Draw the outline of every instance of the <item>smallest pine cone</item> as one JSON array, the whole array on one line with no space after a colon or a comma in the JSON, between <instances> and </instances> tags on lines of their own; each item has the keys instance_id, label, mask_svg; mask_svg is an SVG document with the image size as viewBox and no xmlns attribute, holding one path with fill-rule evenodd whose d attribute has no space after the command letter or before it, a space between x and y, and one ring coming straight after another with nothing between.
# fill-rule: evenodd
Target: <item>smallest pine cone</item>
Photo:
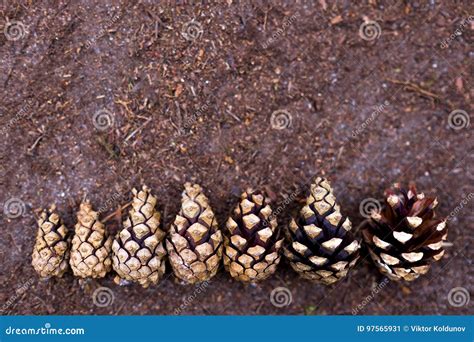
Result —
<instances>
[{"instance_id":1,"label":"smallest pine cone","mask_svg":"<svg viewBox=\"0 0 474 342\"><path fill-rule=\"evenodd\" d=\"M60 277L65 273L68 268L69 248L70 240L68 230L55 210L55 206L52 204L51 208L42 212L38 220L38 230L32 254L32 265L37 273L43 278L48 278L54 276Z\"/></svg>"}]
</instances>

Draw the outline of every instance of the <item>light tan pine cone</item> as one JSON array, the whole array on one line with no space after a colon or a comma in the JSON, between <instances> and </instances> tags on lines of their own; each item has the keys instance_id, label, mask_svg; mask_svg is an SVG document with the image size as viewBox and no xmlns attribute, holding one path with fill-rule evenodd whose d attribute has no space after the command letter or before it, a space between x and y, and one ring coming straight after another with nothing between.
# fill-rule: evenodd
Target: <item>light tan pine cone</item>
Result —
<instances>
[{"instance_id":1,"label":"light tan pine cone","mask_svg":"<svg viewBox=\"0 0 474 342\"><path fill-rule=\"evenodd\" d=\"M299 216L291 221L288 232L288 238L290 245L285 250L285 256L289 259L291 267L303 277L327 285L334 283L346 276L348 272L355 264L359 258L360 243L356 240L351 232L352 225L349 219L341 214L340 209L329 183L326 179L318 177L311 186L311 190L305 205L301 210Z\"/></svg>"},{"instance_id":2,"label":"light tan pine cone","mask_svg":"<svg viewBox=\"0 0 474 342\"><path fill-rule=\"evenodd\" d=\"M165 271L165 260L166 252L163 243L166 233L160 229L160 214L155 208L158 199L150 193L150 189L144 185L141 191L132 190L134 196L129 215L123 224L123 228L117 235L112 245L113 257L113 268L121 279L126 281L137 282L147 288L150 284L156 284L162 277Z\"/></svg>"},{"instance_id":3,"label":"light tan pine cone","mask_svg":"<svg viewBox=\"0 0 474 342\"><path fill-rule=\"evenodd\" d=\"M223 243L222 233L219 229L214 213L210 207L208 198L204 194L200 186L196 184L185 183L185 189L182 194L182 203L180 211L171 227L169 236L166 243L170 261L175 276L189 284L206 281L213 277L217 272L222 255Z\"/></svg>"},{"instance_id":4,"label":"light tan pine cone","mask_svg":"<svg viewBox=\"0 0 474 342\"><path fill-rule=\"evenodd\" d=\"M107 234L106 229L103 223L99 221L99 213L93 210L92 206L89 201L84 201L80 206L77 216L77 222L75 226L75 234L72 240L72 244L70 260L70 265L74 275L83 278L103 278L111 269L111 249L113 238Z\"/></svg>"},{"instance_id":5,"label":"light tan pine cone","mask_svg":"<svg viewBox=\"0 0 474 342\"><path fill-rule=\"evenodd\" d=\"M32 265L37 273L43 278L48 278L54 276L60 277L65 273L68 268L69 251L70 243L70 238L68 230L55 210L54 204L50 209L41 213L38 222L38 230L32 254Z\"/></svg>"},{"instance_id":6,"label":"light tan pine cone","mask_svg":"<svg viewBox=\"0 0 474 342\"><path fill-rule=\"evenodd\" d=\"M245 282L252 282L264 280L274 273L281 258L279 253L284 239L278 237L277 224L276 218L273 214L267 198L263 193L248 188L241 196L241 200L234 210L226 225L229 235L225 237L224 264L226 268L230 273L233 278Z\"/></svg>"}]
</instances>

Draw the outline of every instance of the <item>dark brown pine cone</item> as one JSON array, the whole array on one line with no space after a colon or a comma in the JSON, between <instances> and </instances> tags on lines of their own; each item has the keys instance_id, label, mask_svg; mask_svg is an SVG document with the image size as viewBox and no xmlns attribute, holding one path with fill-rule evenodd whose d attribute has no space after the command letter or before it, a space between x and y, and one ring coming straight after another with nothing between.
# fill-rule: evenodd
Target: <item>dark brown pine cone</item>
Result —
<instances>
[{"instance_id":1,"label":"dark brown pine cone","mask_svg":"<svg viewBox=\"0 0 474 342\"><path fill-rule=\"evenodd\" d=\"M280 260L280 249L284 239L278 237L277 225L277 221L269 204L269 201L263 193L249 189L242 194L240 203L236 207L227 222L226 226L229 236L225 236L224 265L233 278L245 282L251 282L264 280L274 273Z\"/></svg>"},{"instance_id":2,"label":"dark brown pine cone","mask_svg":"<svg viewBox=\"0 0 474 342\"><path fill-rule=\"evenodd\" d=\"M60 277L65 273L68 268L69 251L70 243L70 237L66 227L55 210L54 204L50 209L42 212L38 220L38 229L32 255L32 265L37 273L43 278L48 278L52 276L56 276Z\"/></svg>"},{"instance_id":3,"label":"dark brown pine cone","mask_svg":"<svg viewBox=\"0 0 474 342\"><path fill-rule=\"evenodd\" d=\"M151 194L150 190L147 186L143 186L142 191L132 190L134 196L131 210L129 211L129 215L123 224L123 228L117 235L112 245L113 257L113 268L121 279L127 281L137 282L147 288L150 284L156 284L162 277L165 271L165 259L166 253L163 243L166 233L160 229L160 214L155 208L157 201L156 197Z\"/></svg>"},{"instance_id":4,"label":"dark brown pine cone","mask_svg":"<svg viewBox=\"0 0 474 342\"><path fill-rule=\"evenodd\" d=\"M285 255L289 260L292 267L305 278L327 285L334 283L346 276L350 268L354 266L359 258L359 251L360 245L351 232L351 223L349 219L341 214L340 209L329 183L326 179L318 177L311 186L311 191L305 206L301 210L297 219L292 219L289 226L288 237L290 244L285 250Z\"/></svg>"},{"instance_id":5,"label":"dark brown pine cone","mask_svg":"<svg viewBox=\"0 0 474 342\"><path fill-rule=\"evenodd\" d=\"M72 244L70 261L70 265L74 275L83 278L103 278L111 269L112 262L111 255L112 237L107 234L106 229L103 223L99 221L99 213L93 210L92 206L89 201L84 201L80 206L77 216L77 222L75 226L75 234L72 240Z\"/></svg>"},{"instance_id":6,"label":"dark brown pine cone","mask_svg":"<svg viewBox=\"0 0 474 342\"><path fill-rule=\"evenodd\" d=\"M169 259L175 275L180 279L190 284L206 281L213 277L217 272L222 255L223 243L223 238L214 214L210 206L208 198L204 194L201 187L196 184L186 183L184 192L182 194L182 203L180 211L171 227L167 240L166 245L169 255Z\"/></svg>"},{"instance_id":7,"label":"dark brown pine cone","mask_svg":"<svg viewBox=\"0 0 474 342\"><path fill-rule=\"evenodd\" d=\"M380 271L393 280L402 280L411 281L428 272L431 262L440 260L444 254L443 242L447 237L447 225L445 219L436 218L434 208L438 205L435 197L425 197L423 193L417 194L416 189L412 183L408 189L402 189L399 184L395 184L393 189L386 191L386 203L381 212L374 211L363 230L363 235L371 256Z\"/></svg>"}]
</instances>

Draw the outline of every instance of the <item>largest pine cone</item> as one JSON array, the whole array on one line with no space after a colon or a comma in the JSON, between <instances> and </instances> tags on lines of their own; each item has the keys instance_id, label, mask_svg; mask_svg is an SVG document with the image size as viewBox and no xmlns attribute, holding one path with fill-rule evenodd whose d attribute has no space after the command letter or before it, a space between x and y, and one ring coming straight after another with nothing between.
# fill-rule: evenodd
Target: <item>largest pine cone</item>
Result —
<instances>
[{"instance_id":1,"label":"largest pine cone","mask_svg":"<svg viewBox=\"0 0 474 342\"><path fill-rule=\"evenodd\" d=\"M38 220L38 229L32 255L32 265L37 273L44 278L48 278L52 276L57 276L61 277L66 271L68 267L70 237L68 233L68 230L55 210L54 204L50 209L42 212Z\"/></svg>"},{"instance_id":2,"label":"largest pine cone","mask_svg":"<svg viewBox=\"0 0 474 342\"><path fill-rule=\"evenodd\" d=\"M225 237L224 265L233 278L245 282L260 281L266 279L275 272L276 268L280 261L280 249L284 239L278 237L279 233L277 229L277 221L266 196L260 192L249 189L241 195L241 200L229 218L226 225L229 235Z\"/></svg>"},{"instance_id":3,"label":"largest pine cone","mask_svg":"<svg viewBox=\"0 0 474 342\"><path fill-rule=\"evenodd\" d=\"M285 250L285 255L290 261L290 266L305 278L328 285L333 283L346 276L350 268L358 261L360 244L353 236L351 232L351 223L349 219L341 214L340 209L329 183L326 179L318 177L312 187L305 206L301 210L297 219L292 219L288 231L288 237L290 244Z\"/></svg>"},{"instance_id":4,"label":"largest pine cone","mask_svg":"<svg viewBox=\"0 0 474 342\"><path fill-rule=\"evenodd\" d=\"M169 236L167 239L166 245L169 255L169 259L174 272L177 277L189 284L206 281L213 277L217 272L220 261L222 257L223 241L222 233L219 229L214 213L209 204L209 200L202 191L202 188L198 184L185 183L185 189L182 194L182 203L180 211L171 227Z\"/></svg>"},{"instance_id":5,"label":"largest pine cone","mask_svg":"<svg viewBox=\"0 0 474 342\"><path fill-rule=\"evenodd\" d=\"M415 186L411 184L407 190L401 188L399 184L395 184L393 189L387 191L386 204L381 212L372 212L371 217L363 230L363 235L371 256L380 271L393 280L402 280L411 281L428 272L431 262L440 260L444 254L443 242L447 237L447 229L446 220L436 218L434 209L438 203L435 197L425 197L423 193L417 194Z\"/></svg>"},{"instance_id":6,"label":"largest pine cone","mask_svg":"<svg viewBox=\"0 0 474 342\"><path fill-rule=\"evenodd\" d=\"M147 288L150 284L156 284L163 275L165 271L165 265L164 258L167 254L162 243L166 233L160 229L160 214L155 208L157 201L156 197L151 194L150 190L147 186L143 186L142 191L132 190L134 196L131 209L127 218L123 223L124 227L117 235L112 246L113 254L113 267L121 279L128 281L137 282Z\"/></svg>"},{"instance_id":7,"label":"largest pine cone","mask_svg":"<svg viewBox=\"0 0 474 342\"><path fill-rule=\"evenodd\" d=\"M74 275L83 278L103 278L111 269L111 249L113 238L107 234L106 229L103 223L99 221L99 213L93 210L92 206L89 201L84 201L80 206L77 216L77 222L75 226L75 234L72 240L72 244L70 261L70 265Z\"/></svg>"}]
</instances>

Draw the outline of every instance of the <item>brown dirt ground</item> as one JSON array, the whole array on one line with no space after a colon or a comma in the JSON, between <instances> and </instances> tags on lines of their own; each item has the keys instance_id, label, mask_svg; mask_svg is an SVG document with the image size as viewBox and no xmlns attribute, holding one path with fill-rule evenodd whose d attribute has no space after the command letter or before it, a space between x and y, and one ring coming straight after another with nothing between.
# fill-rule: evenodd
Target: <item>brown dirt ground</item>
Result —
<instances>
[{"instance_id":1,"label":"brown dirt ground","mask_svg":"<svg viewBox=\"0 0 474 342\"><path fill-rule=\"evenodd\" d=\"M330 177L343 210L357 226L362 220L358 204L367 197L381 198L384 189L396 181L417 181L418 188L440 197L439 215L447 216L458 207L450 222L450 243L445 258L431 269L428 275L408 284L390 283L360 310L361 314L473 314L472 302L460 308L449 305L447 295L454 286L473 290L473 201L458 209L461 201L474 191L472 126L455 131L448 124L448 114L458 108L472 113L472 22L464 22L473 11L468 1L447 2L423 1L363 1L356 5L349 1L287 2L281 3L225 1L220 4L154 5L152 1L80 1L3 1L0 13L1 32L9 19L23 22L27 32L15 42L0 33L1 135L1 206L13 197L21 199L27 206L22 216L12 219L1 213L1 303L6 314L171 314L192 295L182 314L350 314L382 279L369 260L363 260L344 281L328 288L300 279L284 261L274 277L258 285L244 285L234 281L222 270L198 296L194 287L179 285L168 271L167 280L145 290L138 286L118 287L112 282L113 276L81 286L70 274L46 282L38 280L29 262L35 231L34 209L56 203L66 223L72 228L78 203L86 194L97 208L107 203L107 215L129 200L131 188L146 182L158 196L167 227L179 207L180 190L185 180L197 181L205 188L222 223L246 185L264 188L279 205L294 189L302 189L297 198L303 199L310 178L319 173ZM293 303L279 309L268 300L273 288L284 286L291 290ZM92 300L93 291L101 285L112 289L115 301L107 307L96 307ZM104 108L114 115L114 126L102 132L93 126L92 116ZM375 20L381 27L381 35L370 42L361 38L358 30L365 20ZM270 122L272 112L285 109L291 116L291 125L283 130L273 129ZM201 25L202 34L192 41L185 40L181 32L192 18ZM284 205L280 220L283 227L299 204ZM440 44L462 27L462 32L441 49ZM109 222L111 232L119 228L120 217ZM373 120L370 115L387 100L388 102ZM359 129L356 138L346 139Z\"/></svg>"}]
</instances>

